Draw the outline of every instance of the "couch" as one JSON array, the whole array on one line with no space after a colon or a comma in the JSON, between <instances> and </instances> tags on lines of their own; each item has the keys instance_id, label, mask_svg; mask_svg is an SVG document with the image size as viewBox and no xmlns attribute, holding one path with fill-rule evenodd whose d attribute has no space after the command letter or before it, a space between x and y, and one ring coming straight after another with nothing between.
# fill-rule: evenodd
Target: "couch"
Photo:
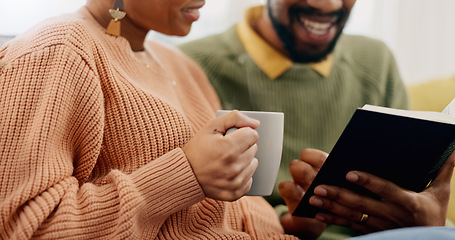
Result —
<instances>
[{"instance_id":1,"label":"couch","mask_svg":"<svg viewBox=\"0 0 455 240\"><path fill-rule=\"evenodd\" d=\"M412 110L427 111L436 111L441 112L455 97L455 77L449 78L432 80L427 82L414 85L407 86L410 102L410 107ZM449 204L448 217L451 221L455 223L455 172L452 178L451 191L451 195Z\"/></svg>"}]
</instances>

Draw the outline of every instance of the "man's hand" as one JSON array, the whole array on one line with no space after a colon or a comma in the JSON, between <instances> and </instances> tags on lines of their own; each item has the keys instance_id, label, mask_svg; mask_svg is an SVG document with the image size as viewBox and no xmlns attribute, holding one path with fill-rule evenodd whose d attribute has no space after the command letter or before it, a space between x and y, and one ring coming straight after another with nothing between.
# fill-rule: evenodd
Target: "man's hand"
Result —
<instances>
[{"instance_id":1,"label":"man's hand","mask_svg":"<svg viewBox=\"0 0 455 240\"><path fill-rule=\"evenodd\" d=\"M327 157L327 154L321 151L313 149L304 149L300 155L300 160L293 160L289 166L290 172L293 178L293 182L289 181L284 181L279 184L279 191L286 203L290 212L293 212L298 205L302 197ZM280 217L281 223L286 233L297 236L303 239L316 238L322 233L326 226L326 224L314 219L298 217L292 216L289 212Z\"/></svg>"},{"instance_id":2,"label":"man's hand","mask_svg":"<svg viewBox=\"0 0 455 240\"><path fill-rule=\"evenodd\" d=\"M443 166L438 175L431 185L425 190L419 193L406 190L388 181L364 172L351 171L346 175L346 179L351 182L359 185L377 194L381 199L379 200L359 195L348 190L332 186L321 185L315 188L315 196L310 197L310 204L328 210L334 214L320 213L315 218L326 223L346 226L352 229L365 233L401 227L420 226L444 226L447 215L449 196L450 198L450 184L455 164L455 153L453 153Z\"/></svg>"}]
</instances>

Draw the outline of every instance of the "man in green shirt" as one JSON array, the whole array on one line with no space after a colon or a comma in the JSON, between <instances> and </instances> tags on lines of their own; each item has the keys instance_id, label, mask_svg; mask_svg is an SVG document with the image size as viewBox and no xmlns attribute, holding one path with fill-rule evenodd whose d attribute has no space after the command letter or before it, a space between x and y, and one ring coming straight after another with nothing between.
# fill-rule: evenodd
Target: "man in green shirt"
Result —
<instances>
[{"instance_id":1,"label":"man in green shirt","mask_svg":"<svg viewBox=\"0 0 455 240\"><path fill-rule=\"evenodd\" d=\"M202 67L216 90L225 109L272 111L284 112L285 116L284 142L281 166L277 180L277 185L272 195L265 198L276 208L279 215L283 217L287 209L278 189L278 183L293 179L289 170L289 165L293 159L298 159L303 148L316 148L329 153L355 110L365 104L370 104L403 109L408 107L407 95L394 58L387 46L380 41L365 37L342 34L342 30L356 0L268 0L267 5L250 8L246 12L243 21L233 26L225 32L181 45L181 49ZM355 234L338 228L331 231L325 231L321 238L330 239L341 238ZM337 236L332 236L329 232L336 232Z\"/></svg>"},{"instance_id":2,"label":"man in green shirt","mask_svg":"<svg viewBox=\"0 0 455 240\"><path fill-rule=\"evenodd\" d=\"M286 11L279 9L280 4L271 0L267 7L253 7L246 12L244 20L223 33L180 45L181 49L196 61L204 69L220 98L224 109L279 111L285 113L285 134L281 168L277 182L291 179L288 167L290 161L299 157L299 153L305 148L316 148L329 153L355 110L366 103L396 108L407 108L407 95L392 54L382 42L364 37L340 34L349 13L350 6L345 6L335 14L323 15L308 15L310 19L315 18L321 23L305 19L305 13L300 8L306 9L297 4L298 9ZM267 198L272 205L283 204L282 200L276 188L273 195ZM280 25L281 22L288 22L289 27L284 26L274 28L269 25ZM299 10L303 13L289 15ZM289 29L288 34L278 32L285 32Z\"/></svg>"}]
</instances>

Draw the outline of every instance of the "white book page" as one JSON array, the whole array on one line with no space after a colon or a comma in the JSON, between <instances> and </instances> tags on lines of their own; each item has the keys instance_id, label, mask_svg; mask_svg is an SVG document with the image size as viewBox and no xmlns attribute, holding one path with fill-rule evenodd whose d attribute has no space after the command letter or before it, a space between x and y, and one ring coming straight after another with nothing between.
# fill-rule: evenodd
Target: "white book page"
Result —
<instances>
[{"instance_id":1,"label":"white book page","mask_svg":"<svg viewBox=\"0 0 455 240\"><path fill-rule=\"evenodd\" d=\"M453 117L455 117L455 99L453 99L442 112L443 113L444 113Z\"/></svg>"},{"instance_id":2,"label":"white book page","mask_svg":"<svg viewBox=\"0 0 455 240\"><path fill-rule=\"evenodd\" d=\"M421 111L403 110L377 106L367 104L362 107L362 109L389 114L400 116L410 117L420 119L433 121L447 123L455 125L455 103L453 100L443 112ZM449 111L451 111L452 115L449 115Z\"/></svg>"}]
</instances>

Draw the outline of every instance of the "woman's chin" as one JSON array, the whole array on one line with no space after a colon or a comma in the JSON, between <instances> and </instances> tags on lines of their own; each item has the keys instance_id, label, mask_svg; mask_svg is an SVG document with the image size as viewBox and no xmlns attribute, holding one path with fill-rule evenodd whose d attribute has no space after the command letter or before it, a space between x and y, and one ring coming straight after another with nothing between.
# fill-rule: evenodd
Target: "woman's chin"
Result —
<instances>
[{"instance_id":1,"label":"woman's chin","mask_svg":"<svg viewBox=\"0 0 455 240\"><path fill-rule=\"evenodd\" d=\"M188 35L191 29L191 26L187 28L183 28L170 30L157 31L159 32L166 35L172 36L176 36L183 37Z\"/></svg>"}]
</instances>

